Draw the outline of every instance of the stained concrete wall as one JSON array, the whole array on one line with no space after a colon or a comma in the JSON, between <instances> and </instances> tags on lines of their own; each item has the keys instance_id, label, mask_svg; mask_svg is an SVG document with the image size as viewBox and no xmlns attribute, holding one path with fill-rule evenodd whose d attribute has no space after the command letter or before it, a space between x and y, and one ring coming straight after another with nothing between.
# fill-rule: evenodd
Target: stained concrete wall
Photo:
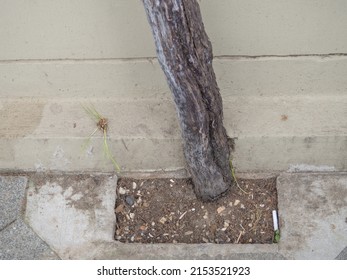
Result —
<instances>
[{"instance_id":1,"label":"stained concrete wall","mask_svg":"<svg viewBox=\"0 0 347 280\"><path fill-rule=\"evenodd\" d=\"M97 110L109 120L109 145L115 157L125 171L176 170L184 167L181 139L172 98L155 56L154 44L141 2L137 0L34 0L0 0L0 170L112 171L112 164L103 159L102 134L96 133L85 149L80 148L96 127L80 104L93 104ZM299 170L347 170L347 16L347 2L343 0L292 0L200 0L201 7L206 28L212 42L215 56L214 65L224 104L225 124L229 136L235 138L234 164L239 171Z\"/></svg>"}]
</instances>

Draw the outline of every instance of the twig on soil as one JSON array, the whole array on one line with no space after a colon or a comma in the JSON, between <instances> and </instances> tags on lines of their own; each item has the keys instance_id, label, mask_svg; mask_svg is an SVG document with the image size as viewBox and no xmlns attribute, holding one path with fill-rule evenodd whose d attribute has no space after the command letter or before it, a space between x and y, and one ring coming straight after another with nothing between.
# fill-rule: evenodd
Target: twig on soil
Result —
<instances>
[{"instance_id":1,"label":"twig on soil","mask_svg":"<svg viewBox=\"0 0 347 280\"><path fill-rule=\"evenodd\" d=\"M236 241L235 240L235 244L238 244L240 240L240 239L244 232L242 231L240 231L240 233Z\"/></svg>"},{"instance_id":2,"label":"twig on soil","mask_svg":"<svg viewBox=\"0 0 347 280\"><path fill-rule=\"evenodd\" d=\"M256 218L254 222L252 220L253 227L250 229L248 230L250 231L254 229L256 230L257 228L257 226L261 218L261 211L260 214L257 207L256 209Z\"/></svg>"},{"instance_id":3,"label":"twig on soil","mask_svg":"<svg viewBox=\"0 0 347 280\"><path fill-rule=\"evenodd\" d=\"M183 217L184 217L187 212L186 210L179 218L180 221Z\"/></svg>"}]
</instances>

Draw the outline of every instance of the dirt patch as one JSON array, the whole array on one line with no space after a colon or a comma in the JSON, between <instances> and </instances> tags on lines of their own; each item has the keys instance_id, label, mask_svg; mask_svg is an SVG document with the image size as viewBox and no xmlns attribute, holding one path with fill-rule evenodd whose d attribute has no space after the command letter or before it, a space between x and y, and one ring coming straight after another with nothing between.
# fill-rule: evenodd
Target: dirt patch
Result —
<instances>
[{"instance_id":1,"label":"dirt patch","mask_svg":"<svg viewBox=\"0 0 347 280\"><path fill-rule=\"evenodd\" d=\"M205 203L197 200L193 190L191 180L187 179L142 179L120 178L117 190L118 195L115 208L117 219L117 225L115 239L125 243L247 243L272 243L274 236L272 214L272 210L277 210L276 178L262 179L238 179L240 188L234 185L228 194L217 201Z\"/></svg>"}]
</instances>

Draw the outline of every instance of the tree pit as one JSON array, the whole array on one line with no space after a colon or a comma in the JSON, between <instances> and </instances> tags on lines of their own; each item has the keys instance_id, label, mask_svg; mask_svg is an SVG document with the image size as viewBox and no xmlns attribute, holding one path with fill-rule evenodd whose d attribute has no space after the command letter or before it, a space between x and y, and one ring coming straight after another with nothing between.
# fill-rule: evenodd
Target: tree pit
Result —
<instances>
[{"instance_id":1,"label":"tree pit","mask_svg":"<svg viewBox=\"0 0 347 280\"><path fill-rule=\"evenodd\" d=\"M276 178L256 179L238 179L239 187L235 183L225 196L213 202L203 202L197 199L190 179L142 179L122 178L118 180L117 197L115 209L117 220L115 239L124 243L211 243L224 244L228 243L237 244L268 244L274 242L274 235L272 211L277 209L277 201Z\"/></svg>"}]
</instances>

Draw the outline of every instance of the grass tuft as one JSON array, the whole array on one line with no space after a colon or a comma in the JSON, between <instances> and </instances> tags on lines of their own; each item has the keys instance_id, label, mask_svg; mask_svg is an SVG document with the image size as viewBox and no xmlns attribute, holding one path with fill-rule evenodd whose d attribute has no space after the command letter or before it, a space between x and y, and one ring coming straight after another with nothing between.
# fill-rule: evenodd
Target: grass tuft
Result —
<instances>
[{"instance_id":1,"label":"grass tuft","mask_svg":"<svg viewBox=\"0 0 347 280\"><path fill-rule=\"evenodd\" d=\"M95 121L96 121L96 126L97 126L94 131L90 134L88 138L82 147L84 149L87 147L90 142L91 139L98 130L101 130L103 134L103 152L105 157L110 160L114 167L116 171L116 172L120 172L120 168L118 164L114 158L109 148L109 146L107 140L108 120L104 117L97 111L93 105L88 106L82 105L82 106L88 115Z\"/></svg>"}]
</instances>

